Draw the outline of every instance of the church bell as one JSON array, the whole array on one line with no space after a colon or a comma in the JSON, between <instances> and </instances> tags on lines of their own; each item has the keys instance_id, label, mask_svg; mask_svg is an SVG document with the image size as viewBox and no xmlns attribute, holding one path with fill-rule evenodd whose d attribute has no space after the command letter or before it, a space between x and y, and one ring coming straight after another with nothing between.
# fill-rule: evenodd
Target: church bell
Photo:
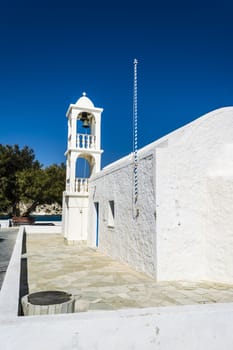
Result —
<instances>
[{"instance_id":1,"label":"church bell","mask_svg":"<svg viewBox=\"0 0 233 350\"><path fill-rule=\"evenodd\" d=\"M89 116L87 112L83 112L82 111L81 116L80 120L82 121L82 126L85 128L89 128L90 125Z\"/></svg>"}]
</instances>

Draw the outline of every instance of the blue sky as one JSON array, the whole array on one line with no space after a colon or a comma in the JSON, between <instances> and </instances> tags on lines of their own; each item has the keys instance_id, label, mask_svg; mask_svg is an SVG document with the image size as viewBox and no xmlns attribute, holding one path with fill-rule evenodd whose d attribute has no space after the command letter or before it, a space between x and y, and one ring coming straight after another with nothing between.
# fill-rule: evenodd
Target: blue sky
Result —
<instances>
[{"instance_id":1,"label":"blue sky","mask_svg":"<svg viewBox=\"0 0 233 350\"><path fill-rule=\"evenodd\" d=\"M138 94L139 148L208 112L220 107L233 105L233 2L229 0L214 1L204 0L97 0L0 0L0 41L1 45L0 66L0 143L26 145L34 149L37 159L46 166L51 164L65 161L64 154L67 142L67 122L65 114L70 103L75 103L84 90L97 107L103 107L102 130L103 166L132 151L133 58L138 58Z\"/></svg>"}]
</instances>

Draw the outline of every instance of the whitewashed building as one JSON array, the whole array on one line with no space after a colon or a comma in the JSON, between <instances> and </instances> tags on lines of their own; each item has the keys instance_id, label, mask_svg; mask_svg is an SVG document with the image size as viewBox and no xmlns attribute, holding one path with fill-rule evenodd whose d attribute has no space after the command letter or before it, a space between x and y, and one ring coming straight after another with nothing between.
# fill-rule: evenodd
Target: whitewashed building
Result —
<instances>
[{"instance_id":1,"label":"whitewashed building","mask_svg":"<svg viewBox=\"0 0 233 350\"><path fill-rule=\"evenodd\" d=\"M100 170L99 165L90 175L85 205L78 203L80 196L75 190L65 192L64 235L70 241L86 240L88 245L93 247L97 246L100 250L113 257L122 260L135 268L152 276L159 281L178 280L233 282L233 138L233 107L227 107L212 112L171 133L143 148L138 153L138 196L136 202L134 196L134 158L132 153ZM80 118L80 112L85 111L95 114L94 107L80 105L87 97L82 97L74 108L76 110L74 119ZM68 166L67 188L76 181L69 165ZM73 151L76 158L80 151L75 147L71 151L68 146L68 164ZM87 161L95 159L92 153L93 149L88 151ZM96 151L99 158L101 154L99 130L99 139ZM80 208L85 206L85 215L80 216ZM85 227L85 233L80 234L80 227ZM102 109L96 109L101 115ZM100 122L97 129L100 130Z\"/></svg>"}]
</instances>

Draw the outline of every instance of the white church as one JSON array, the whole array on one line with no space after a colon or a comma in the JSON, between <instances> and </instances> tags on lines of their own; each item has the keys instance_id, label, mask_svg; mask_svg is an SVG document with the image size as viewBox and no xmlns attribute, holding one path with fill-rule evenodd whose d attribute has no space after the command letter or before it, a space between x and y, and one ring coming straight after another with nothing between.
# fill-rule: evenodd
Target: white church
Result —
<instances>
[{"instance_id":1,"label":"white church","mask_svg":"<svg viewBox=\"0 0 233 350\"><path fill-rule=\"evenodd\" d=\"M66 187L63 197L63 234L68 244L83 244L94 247L112 257L120 260L160 281L183 280L198 281L202 280L233 283L233 107L221 108L205 115L139 150L137 164L137 198L135 198L134 178L135 162L133 153L109 165L101 170L101 115L104 109L95 107L91 100L84 94L76 103L70 105L67 112L68 124L68 142L66 154L67 162ZM77 176L77 169L81 159L88 163L88 172L83 176Z\"/></svg>"}]
</instances>

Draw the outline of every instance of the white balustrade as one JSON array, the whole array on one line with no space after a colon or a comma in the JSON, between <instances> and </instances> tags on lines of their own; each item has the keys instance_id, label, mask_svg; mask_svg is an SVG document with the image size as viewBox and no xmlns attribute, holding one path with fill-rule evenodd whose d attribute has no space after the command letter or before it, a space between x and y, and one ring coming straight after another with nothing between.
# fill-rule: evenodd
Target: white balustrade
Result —
<instances>
[{"instance_id":1,"label":"white balustrade","mask_svg":"<svg viewBox=\"0 0 233 350\"><path fill-rule=\"evenodd\" d=\"M70 189L70 184L67 180L66 187L66 191L68 191L69 193Z\"/></svg>"},{"instance_id":2,"label":"white balustrade","mask_svg":"<svg viewBox=\"0 0 233 350\"><path fill-rule=\"evenodd\" d=\"M95 137L94 135L86 134L77 134L76 146L77 148L86 149L95 149Z\"/></svg>"},{"instance_id":3,"label":"white balustrade","mask_svg":"<svg viewBox=\"0 0 233 350\"><path fill-rule=\"evenodd\" d=\"M75 181L75 192L82 193L88 193L88 179L84 178L76 178Z\"/></svg>"}]
</instances>

